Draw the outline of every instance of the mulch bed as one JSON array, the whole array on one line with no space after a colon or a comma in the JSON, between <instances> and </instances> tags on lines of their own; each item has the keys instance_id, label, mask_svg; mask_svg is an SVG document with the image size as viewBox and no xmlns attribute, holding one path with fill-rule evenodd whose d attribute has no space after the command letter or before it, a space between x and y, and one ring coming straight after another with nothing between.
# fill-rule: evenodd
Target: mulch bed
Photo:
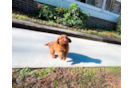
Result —
<instances>
[{"instance_id":1,"label":"mulch bed","mask_svg":"<svg viewBox=\"0 0 134 88\"><path fill-rule=\"evenodd\" d=\"M12 87L15 88L121 88L121 67L112 67L88 68L84 68L80 67L76 68L61 68L58 67L54 68L44 68L36 69L30 68L16 69L12 69Z\"/></svg>"}]
</instances>

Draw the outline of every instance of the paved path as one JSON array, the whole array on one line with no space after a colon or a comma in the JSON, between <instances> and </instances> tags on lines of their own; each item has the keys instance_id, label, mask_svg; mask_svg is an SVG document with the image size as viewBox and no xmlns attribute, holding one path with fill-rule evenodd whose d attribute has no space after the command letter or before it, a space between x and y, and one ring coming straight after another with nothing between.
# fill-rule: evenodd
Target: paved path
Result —
<instances>
[{"instance_id":1,"label":"paved path","mask_svg":"<svg viewBox=\"0 0 134 88\"><path fill-rule=\"evenodd\" d=\"M49 43L47 42L53 41L57 39L59 35L41 32L33 31L24 29L16 28L12 28L12 68L23 68L27 66L33 68L52 67L52 66L57 67L92 67L111 66L121 66L121 46L119 45L95 41L83 39L72 37L69 36L69 37L72 41L73 42L68 45L70 45L70 49L66 60L64 61L60 60L58 56L56 59L52 59L49 53L49 48L48 46L44 46L44 43Z\"/></svg>"}]
</instances>

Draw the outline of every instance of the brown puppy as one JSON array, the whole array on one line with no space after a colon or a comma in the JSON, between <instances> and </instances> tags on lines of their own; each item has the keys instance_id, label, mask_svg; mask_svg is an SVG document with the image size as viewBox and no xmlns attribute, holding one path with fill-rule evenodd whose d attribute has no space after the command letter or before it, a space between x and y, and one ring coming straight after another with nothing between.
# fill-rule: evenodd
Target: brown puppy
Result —
<instances>
[{"instance_id":1,"label":"brown puppy","mask_svg":"<svg viewBox=\"0 0 134 88\"><path fill-rule=\"evenodd\" d=\"M45 46L49 45L50 53L52 58L55 58L55 54L54 56L55 50L61 60L65 60L67 56L69 49L69 44L68 43L72 41L66 36L68 35L61 35L61 37L60 35L56 41L49 42L51 43L44 44Z\"/></svg>"}]
</instances>

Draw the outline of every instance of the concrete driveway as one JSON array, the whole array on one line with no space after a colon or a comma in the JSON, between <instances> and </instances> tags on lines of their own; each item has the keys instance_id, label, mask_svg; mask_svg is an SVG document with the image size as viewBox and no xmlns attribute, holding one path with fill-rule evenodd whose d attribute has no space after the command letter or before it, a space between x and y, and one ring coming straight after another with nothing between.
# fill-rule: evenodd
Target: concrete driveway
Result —
<instances>
[{"instance_id":1,"label":"concrete driveway","mask_svg":"<svg viewBox=\"0 0 134 88\"><path fill-rule=\"evenodd\" d=\"M27 66L31 68L37 68L50 67L54 66L55 67L91 67L110 66L121 66L121 46L119 45L101 42L83 39L72 37L69 36L69 37L72 41L73 42L68 45L70 45L70 49L66 60L64 61L60 60L59 57L52 59L49 53L49 48L48 46L44 46L44 43L47 43L53 41L57 39L59 35L49 33L33 31L24 29L16 28L12 28L12 68L23 68Z\"/></svg>"}]
</instances>

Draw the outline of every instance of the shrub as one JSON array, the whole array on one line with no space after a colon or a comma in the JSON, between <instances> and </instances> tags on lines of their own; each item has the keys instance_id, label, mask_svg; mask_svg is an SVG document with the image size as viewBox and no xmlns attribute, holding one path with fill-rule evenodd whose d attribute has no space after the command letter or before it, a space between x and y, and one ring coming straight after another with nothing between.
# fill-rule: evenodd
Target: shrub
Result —
<instances>
[{"instance_id":1,"label":"shrub","mask_svg":"<svg viewBox=\"0 0 134 88\"><path fill-rule=\"evenodd\" d=\"M118 20L118 22L116 27L117 33L118 31L121 35L121 15Z\"/></svg>"},{"instance_id":2,"label":"shrub","mask_svg":"<svg viewBox=\"0 0 134 88\"><path fill-rule=\"evenodd\" d=\"M87 15L83 12L82 11L79 7L78 9L78 5L74 4L69 5L72 6L70 8L66 9L65 13L64 14L64 18L62 20L62 24L65 25L72 27L78 28L82 28L86 27L85 21L86 23L87 17L90 15Z\"/></svg>"},{"instance_id":3,"label":"shrub","mask_svg":"<svg viewBox=\"0 0 134 88\"><path fill-rule=\"evenodd\" d=\"M51 7L47 5L43 5L35 10L35 11L34 15L38 18L40 18L44 20L49 20L54 21L61 24L72 27L79 28L85 28L86 26L85 22L86 22L88 16L89 18L89 15L87 15L83 12L82 11L79 7L78 9L78 5L74 4L72 4L71 3L70 8L61 8L63 7L51 8Z\"/></svg>"},{"instance_id":4,"label":"shrub","mask_svg":"<svg viewBox=\"0 0 134 88\"><path fill-rule=\"evenodd\" d=\"M48 5L44 5L40 6L40 7L35 9L34 15L36 18L40 18L44 20L54 20L55 18L56 13L54 9L53 9Z\"/></svg>"}]
</instances>

